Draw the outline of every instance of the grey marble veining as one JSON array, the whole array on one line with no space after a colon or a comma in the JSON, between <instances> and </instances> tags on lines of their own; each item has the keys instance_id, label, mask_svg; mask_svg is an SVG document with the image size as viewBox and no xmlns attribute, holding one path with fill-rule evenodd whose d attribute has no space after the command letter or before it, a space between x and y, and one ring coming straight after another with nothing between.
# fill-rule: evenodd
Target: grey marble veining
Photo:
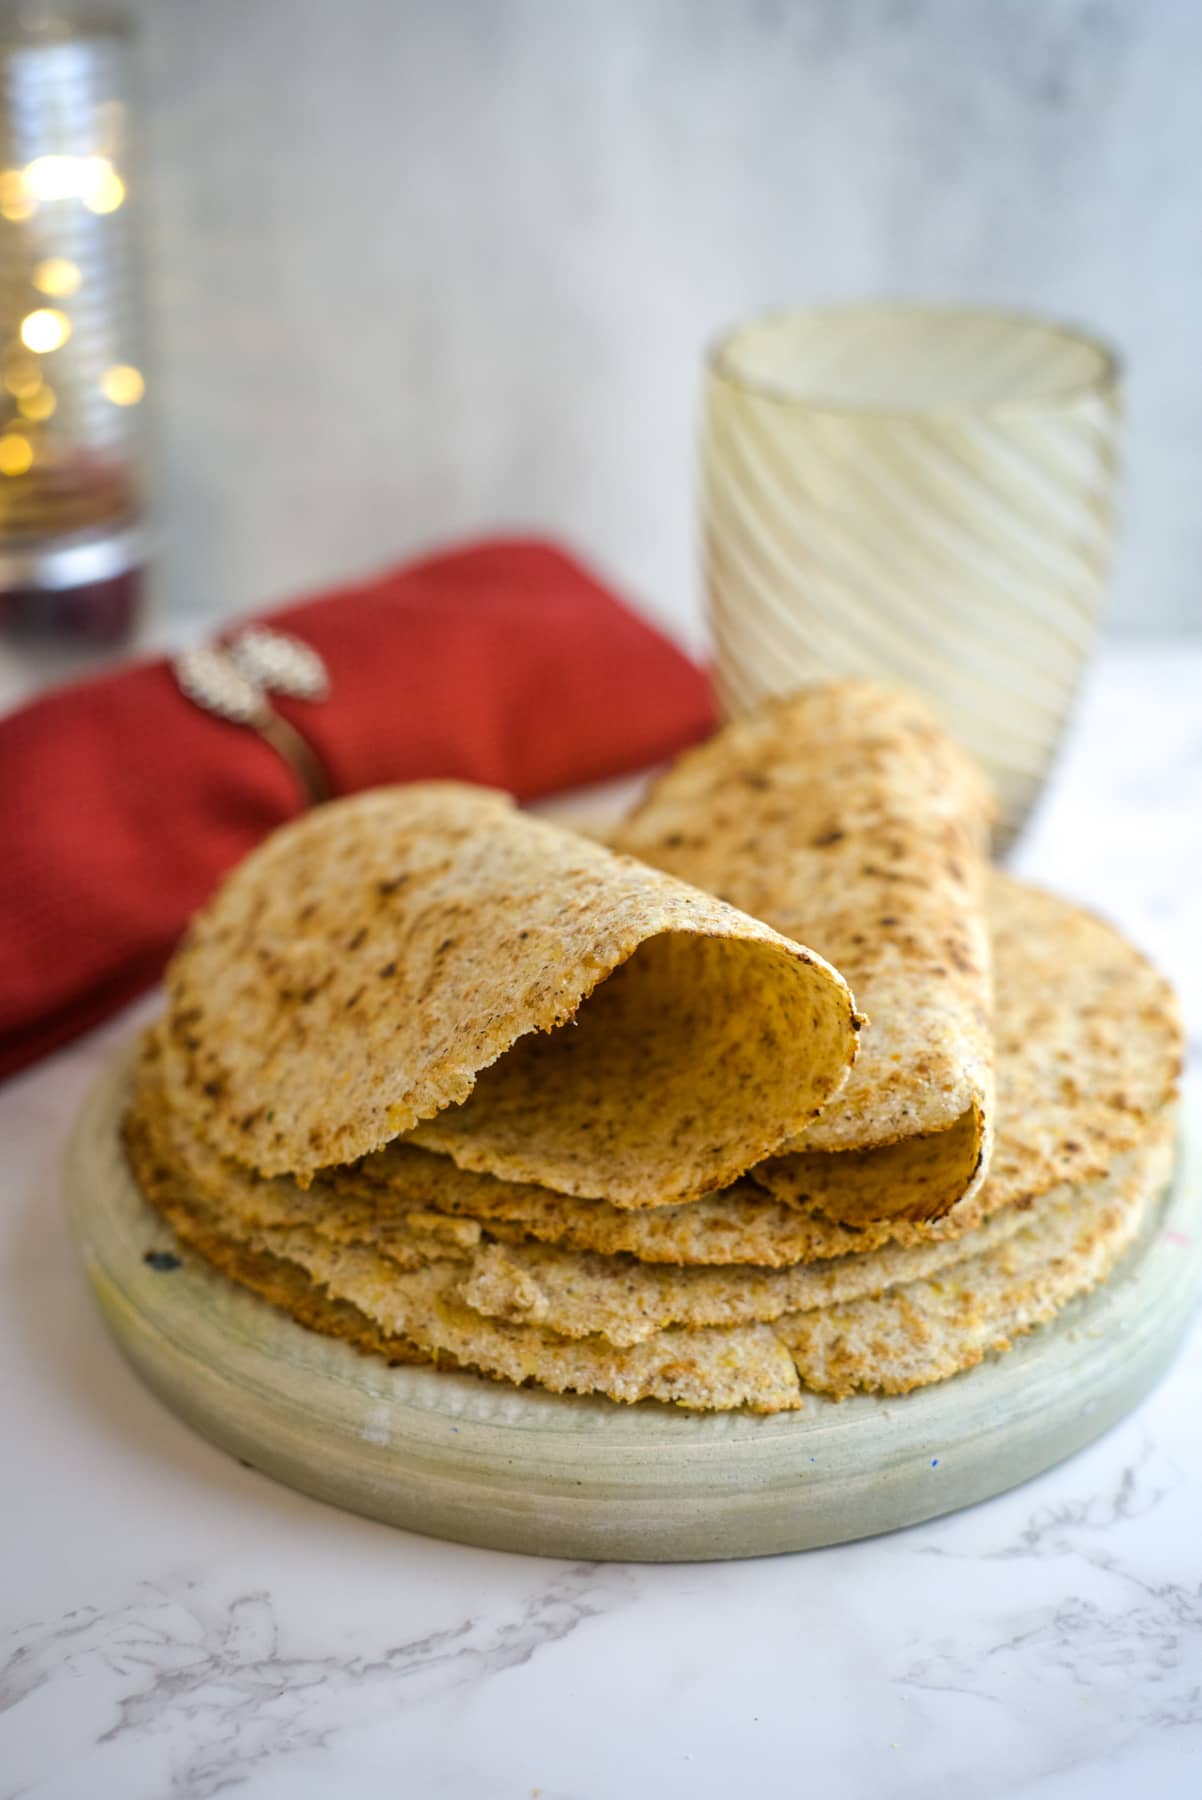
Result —
<instances>
[{"instance_id":1,"label":"grey marble veining","mask_svg":"<svg viewBox=\"0 0 1202 1800\"><path fill-rule=\"evenodd\" d=\"M499 1692L512 1672L527 1671L515 1736L529 1731L537 1763L540 1658L560 1656L576 1633L585 1677L602 1698L621 1693L622 1677L588 1629L602 1621L624 1633L624 1653L669 1709L687 1699L676 1642L655 1634L682 1571L540 1564L537 1585L485 1614L474 1612L415 1636L381 1636L378 1616L356 1639L313 1654L295 1620L283 1622L270 1592L231 1590L221 1571L139 1582L131 1595L107 1608L85 1606L14 1630L0 1650L0 1747L7 1712L67 1723L75 1695L86 1689L95 1727L77 1787L54 1779L0 1788L4 1796L62 1793L210 1796L238 1786L257 1794L290 1791L288 1771L320 1766L330 1787L362 1763L363 1748L381 1730L402 1746L414 1725ZM891 1575L926 1597L918 1617L884 1612L875 1629L885 1653L879 1679L899 1703L897 1731L923 1723L921 1771L898 1766L890 1794L960 1793L976 1797L1044 1791L1047 1782L1088 1764L1098 1793L1107 1793L1105 1765L1147 1738L1179 1738L1186 1759L1202 1750L1202 1601L1197 1568L1164 1580L1150 1516L1182 1488L1186 1474L1158 1449L1145 1429L1130 1461L1094 1455L1097 1489L1060 1477L1068 1498L1032 1506L1028 1494L861 1549L873 1579ZM746 1583L804 1630L804 1559L788 1561L769 1600L768 1564L746 1565ZM455 1755L444 1742L442 1757L410 1770L414 1793L504 1791L441 1783ZM687 1750L669 1793L713 1792ZM725 1608L719 1591L711 1617L711 1680L720 1679ZM581 1766L563 1793L604 1796L613 1791ZM867 1768L828 1792L867 1796L880 1790ZM979 1755L981 1735L1007 1743L1005 1770ZM781 1760L758 1792L789 1793L788 1762ZM804 1645L798 1644L800 1678L822 1644ZM954 1585L972 1597L968 1607L949 1601ZM780 1701L768 1682L765 1713ZM862 1697L842 1722L851 1730Z\"/></svg>"},{"instance_id":2,"label":"grey marble veining","mask_svg":"<svg viewBox=\"0 0 1202 1800\"><path fill-rule=\"evenodd\" d=\"M1032 1560L1058 1564L1058 1590L1031 1606L1018 1606L1004 1619L984 1621L959 1640L927 1642L897 1679L902 1686L930 1693L961 1693L1000 1703L1019 1672L1025 1685L1077 1686L1093 1696L1110 1680L1121 1683L1126 1706L1113 1718L1111 1732L1129 1735L1133 1727L1177 1724L1202 1725L1202 1555L1193 1580L1161 1581L1125 1552L1123 1526L1146 1517L1186 1482L1186 1474L1145 1439L1135 1460L1116 1469L1112 1486L1081 1498L1062 1499L1035 1510L1011 1538L977 1553L975 1563ZM924 1554L957 1560L958 1552L934 1543L923 1547ZM1103 1585L1091 1582L1090 1571L1108 1578Z\"/></svg>"},{"instance_id":3,"label":"grey marble veining","mask_svg":"<svg viewBox=\"0 0 1202 1800\"><path fill-rule=\"evenodd\" d=\"M108 1611L88 1606L12 1633L0 1671L0 1713L41 1696L52 1709L67 1708L76 1683L90 1682L113 1722L97 1735L92 1775L103 1793L108 1748L167 1743L161 1790L201 1799L248 1780L275 1758L333 1749L343 1734L524 1665L601 1613L619 1610L633 1587L624 1569L583 1565L551 1571L543 1586L511 1608L487 1618L471 1616L410 1639L320 1656L297 1653L284 1642L271 1594L259 1591L225 1596L197 1577L141 1584L133 1597Z\"/></svg>"}]
</instances>

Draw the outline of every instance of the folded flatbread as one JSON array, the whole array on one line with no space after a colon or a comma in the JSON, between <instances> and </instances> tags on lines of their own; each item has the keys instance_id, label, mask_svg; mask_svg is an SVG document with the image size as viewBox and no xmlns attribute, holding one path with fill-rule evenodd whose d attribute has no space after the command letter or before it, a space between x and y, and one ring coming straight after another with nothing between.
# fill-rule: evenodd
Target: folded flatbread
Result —
<instances>
[{"instance_id":1,"label":"folded flatbread","mask_svg":"<svg viewBox=\"0 0 1202 1800\"><path fill-rule=\"evenodd\" d=\"M860 1387L896 1393L971 1366L1103 1278L1136 1233L1166 1178L1173 1092L1180 1061L1181 1028L1168 986L1115 931L1068 903L996 875L991 907L1000 981L999 1142L996 1170L974 1204L931 1224L885 1218L881 1231L848 1227L771 1198L751 1181L691 1203L635 1213L462 1171L451 1160L401 1144L301 1187L288 1177L262 1178L216 1150L168 1100L161 1026L148 1035L126 1130L130 1157L144 1193L209 1260L309 1325L396 1360L424 1360L569 1391L721 1409L786 1410L799 1404L802 1384L838 1396Z\"/></svg>"},{"instance_id":2,"label":"folded flatbread","mask_svg":"<svg viewBox=\"0 0 1202 1800\"><path fill-rule=\"evenodd\" d=\"M904 693L864 681L819 686L765 705L679 759L610 839L616 846L730 901L831 960L846 976L869 1019L859 1060L845 1088L803 1136L806 1152L874 1153L881 1159L861 1177L905 1217L935 1219L980 1186L988 1165L993 1123L991 976L984 889L992 801L981 775L919 704Z\"/></svg>"},{"instance_id":3,"label":"folded flatbread","mask_svg":"<svg viewBox=\"0 0 1202 1800\"><path fill-rule=\"evenodd\" d=\"M158 1110L168 1158L236 1233L298 1227L341 1247L372 1248L406 1269L445 1259L461 1264L457 1293L470 1308L501 1321L537 1325L569 1339L600 1335L617 1347L630 1347L663 1330L772 1322L792 1312L844 1304L922 1278L996 1248L1019 1230L1046 1231L1051 1245L1065 1208L1124 1171L1169 1112L1180 1060L1180 1025L1168 985L1116 931L1064 901L997 874L992 885L992 914L1000 992L999 1122L995 1170L974 1201L930 1225L896 1220L888 1212L850 1229L774 1202L749 1182L689 1204L637 1213L606 1209L618 1240L587 1230L605 1203L575 1200L461 1171L450 1161L401 1144L304 1192L288 1181L257 1181L234 1169L176 1118L167 1118L152 1045L143 1074L141 1104ZM575 1225L564 1231L555 1209Z\"/></svg>"},{"instance_id":4,"label":"folded flatbread","mask_svg":"<svg viewBox=\"0 0 1202 1800\"><path fill-rule=\"evenodd\" d=\"M830 1181L829 1159L790 1154L756 1166L754 1180L776 1198L820 1213L834 1225L896 1241L965 1230L998 1208L1031 1199L1059 1182L1081 1182L1107 1169L1115 1157L1140 1141L1147 1125L1163 1113L1176 1089L1182 1068L1183 1030L1177 1001L1169 983L1129 941L1105 921L1072 903L994 870L989 881L989 914L997 979L995 1048L998 1130L987 1181L931 1227L913 1226L884 1194Z\"/></svg>"},{"instance_id":5,"label":"folded flatbread","mask_svg":"<svg viewBox=\"0 0 1202 1800\"><path fill-rule=\"evenodd\" d=\"M163 1078L174 1106L216 1149L261 1172L310 1180L316 1170L370 1152L437 1114L465 1165L630 1207L682 1200L723 1185L804 1130L843 1084L856 1055L859 1021L846 981L818 956L721 901L517 809L503 795L446 782L380 790L323 807L276 833L236 870L196 920L169 971Z\"/></svg>"},{"instance_id":6,"label":"folded flatbread","mask_svg":"<svg viewBox=\"0 0 1202 1800\"><path fill-rule=\"evenodd\" d=\"M368 1209L384 1207L395 1220L416 1209L475 1219L489 1230L505 1222L536 1239L578 1250L630 1254L648 1262L712 1265L750 1263L775 1268L873 1250L885 1244L915 1245L955 1239L1004 1207L1025 1205L1058 1184L1083 1182L1105 1172L1115 1158L1135 1146L1171 1103L1181 1070L1183 1032L1170 984L1118 931L1072 903L995 872L989 881L990 915L997 975L997 1140L990 1172L982 1187L935 1221L914 1220L893 1205L870 1156L792 1156L756 1165L751 1178L691 1203L636 1213L464 1172L449 1161L400 1144L330 1177ZM927 1153L933 1140L919 1138L907 1152L917 1160Z\"/></svg>"}]
</instances>

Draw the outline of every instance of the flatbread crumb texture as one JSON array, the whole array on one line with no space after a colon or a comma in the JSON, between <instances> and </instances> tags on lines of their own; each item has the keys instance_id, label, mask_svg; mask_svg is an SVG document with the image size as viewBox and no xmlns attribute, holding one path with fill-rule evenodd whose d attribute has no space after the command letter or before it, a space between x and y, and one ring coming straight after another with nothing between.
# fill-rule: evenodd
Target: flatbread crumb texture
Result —
<instances>
[{"instance_id":1,"label":"flatbread crumb texture","mask_svg":"<svg viewBox=\"0 0 1202 1800\"><path fill-rule=\"evenodd\" d=\"M755 914L791 938L810 944L844 972L870 1022L851 1079L803 1137L810 1151L862 1151L921 1136L930 1140L926 1183L898 1205L913 1217L936 1217L981 1184L989 1161L993 1113L992 985L985 891L992 798L980 772L912 696L871 682L851 681L817 686L760 707L680 758L611 837L612 843Z\"/></svg>"},{"instance_id":2,"label":"flatbread crumb texture","mask_svg":"<svg viewBox=\"0 0 1202 1800\"><path fill-rule=\"evenodd\" d=\"M1121 1158L1110 1175L1079 1189L1070 1188L1054 1206L1045 1205L1001 1244L934 1275L852 1303L793 1315L776 1326L806 1386L840 1400L858 1390L900 1395L975 1367L989 1353L1003 1353L1019 1337L1053 1318L1068 1302L1103 1282L1135 1239L1171 1174L1172 1124L1164 1120L1141 1149Z\"/></svg>"},{"instance_id":3,"label":"flatbread crumb texture","mask_svg":"<svg viewBox=\"0 0 1202 1800\"><path fill-rule=\"evenodd\" d=\"M1099 1181L1052 1192L1034 1215L991 1221L946 1268L924 1253L888 1251L866 1294L855 1270L801 1269L802 1278L836 1286L809 1296L824 1303L780 1315L770 1323L664 1327L620 1345L599 1329L575 1338L523 1317L493 1317L472 1306L472 1282L490 1275L453 1236L424 1243L420 1223L347 1241L323 1227L321 1194L244 1174L211 1200L175 1158L169 1115L147 1102L153 1088L144 1082L125 1123L127 1150L142 1191L184 1240L222 1271L310 1326L394 1361L425 1361L563 1393L600 1394L625 1402L650 1399L698 1410L790 1411L802 1405L804 1387L837 1399L859 1389L899 1394L975 1366L1103 1280L1132 1241L1160 1193L1171 1162L1171 1120L1158 1121L1142 1144ZM274 1198L289 1187L308 1218L275 1210ZM718 1271L732 1282L758 1271ZM849 1276L852 1286L839 1298L838 1282Z\"/></svg>"},{"instance_id":4,"label":"flatbread crumb texture","mask_svg":"<svg viewBox=\"0 0 1202 1800\"><path fill-rule=\"evenodd\" d=\"M534 1383L556 1393L601 1394L626 1403L652 1399L698 1410L747 1410L768 1413L798 1409L803 1399L790 1354L769 1327L663 1333L632 1349L618 1350L600 1336L574 1343L529 1326L486 1319L463 1304L458 1294L459 1266L454 1258L394 1259L372 1244L335 1244L308 1225L282 1222L249 1226L232 1213L228 1196L211 1205L173 1163L169 1142L151 1109L134 1107L126 1122L126 1147L144 1196L170 1221L179 1237L222 1271L314 1328L396 1361L422 1361L481 1373L519 1386Z\"/></svg>"},{"instance_id":5,"label":"flatbread crumb texture","mask_svg":"<svg viewBox=\"0 0 1202 1800\"><path fill-rule=\"evenodd\" d=\"M835 1226L902 1243L969 1228L998 1208L1033 1198L1059 1183L1091 1179L1140 1139L1146 1128L1170 1104L1181 1074L1185 1033L1171 984L1115 928L1073 903L993 870L989 885L989 913L997 978L996 1059L998 1130L985 1183L932 1224L912 1223L867 1179L840 1183L831 1173L833 1159L794 1154L767 1160L753 1171L755 1182L782 1201L819 1212ZM938 1179L938 1147L920 1139L905 1151L914 1164L898 1187L905 1189Z\"/></svg>"},{"instance_id":6,"label":"flatbread crumb texture","mask_svg":"<svg viewBox=\"0 0 1202 1800\"><path fill-rule=\"evenodd\" d=\"M223 1153L263 1172L309 1180L318 1168L355 1159L438 1114L439 1144L470 1166L631 1207L682 1199L725 1184L809 1124L846 1079L857 1052L859 1022L846 981L818 956L711 896L514 808L505 796L446 782L377 791L321 808L275 834L235 871L196 921L168 973L167 1071L175 1102Z\"/></svg>"},{"instance_id":7,"label":"flatbread crumb texture","mask_svg":"<svg viewBox=\"0 0 1202 1800\"><path fill-rule=\"evenodd\" d=\"M870 1252L889 1244L911 1246L957 1239L1003 1208L1027 1205L1058 1184L1090 1181L1135 1144L1172 1103L1181 1069L1183 1034L1177 1003L1167 982L1120 933L1069 902L995 872L989 889L998 985L998 1131L989 1177L978 1192L933 1221L909 1216L914 1187L945 1166L927 1139L918 1139L882 1152L800 1155L768 1160L735 1185L690 1204L635 1213L464 1172L448 1161L399 1144L330 1178L399 1209L416 1208L474 1218L491 1228L502 1221L537 1239L577 1250L630 1254L648 1262L703 1265L747 1263L773 1268ZM912 1166L898 1193L885 1177L896 1160Z\"/></svg>"}]
</instances>

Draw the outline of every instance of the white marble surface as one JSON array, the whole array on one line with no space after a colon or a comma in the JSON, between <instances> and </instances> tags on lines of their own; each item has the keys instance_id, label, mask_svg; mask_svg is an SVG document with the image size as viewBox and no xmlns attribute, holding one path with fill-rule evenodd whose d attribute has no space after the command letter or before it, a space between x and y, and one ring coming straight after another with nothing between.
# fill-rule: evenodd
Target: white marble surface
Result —
<instances>
[{"instance_id":1,"label":"white marble surface","mask_svg":"<svg viewBox=\"0 0 1202 1800\"><path fill-rule=\"evenodd\" d=\"M818 1795L835 1800L1105 1800L1134 1793L1193 1800L1202 1779L1202 1442L1197 1426L1202 1330L1140 1412L1087 1452L1020 1490L961 1515L871 1542L760 1563L662 1568L552 1564L420 1540L339 1513L277 1487L194 1437L141 1388L108 1340L65 1238L56 1170L64 1128L124 1020L0 1090L6 1193L0 1211L0 1800L148 1800L236 1791L252 1800L320 1800L343 1794L424 1800L567 1800ZM1098 667L1055 788L1019 859L1021 868L1109 910L1180 980L1195 1030L1202 1019L1202 651L1110 654Z\"/></svg>"}]
</instances>

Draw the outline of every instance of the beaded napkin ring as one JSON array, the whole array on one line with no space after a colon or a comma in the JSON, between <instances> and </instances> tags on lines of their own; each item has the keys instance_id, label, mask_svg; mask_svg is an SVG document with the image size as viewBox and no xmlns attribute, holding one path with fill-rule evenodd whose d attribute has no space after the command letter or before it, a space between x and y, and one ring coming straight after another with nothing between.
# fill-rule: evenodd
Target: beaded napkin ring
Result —
<instances>
[{"instance_id":1,"label":"beaded napkin ring","mask_svg":"<svg viewBox=\"0 0 1202 1800\"><path fill-rule=\"evenodd\" d=\"M300 783L310 806L331 798L329 784L316 754L301 734L272 707L268 695L273 692L313 702L323 701L329 693L328 673L320 655L300 639L262 627L248 627L225 645L204 645L187 649L172 659L171 667L181 691L193 703L213 716L253 729L284 759Z\"/></svg>"}]
</instances>

